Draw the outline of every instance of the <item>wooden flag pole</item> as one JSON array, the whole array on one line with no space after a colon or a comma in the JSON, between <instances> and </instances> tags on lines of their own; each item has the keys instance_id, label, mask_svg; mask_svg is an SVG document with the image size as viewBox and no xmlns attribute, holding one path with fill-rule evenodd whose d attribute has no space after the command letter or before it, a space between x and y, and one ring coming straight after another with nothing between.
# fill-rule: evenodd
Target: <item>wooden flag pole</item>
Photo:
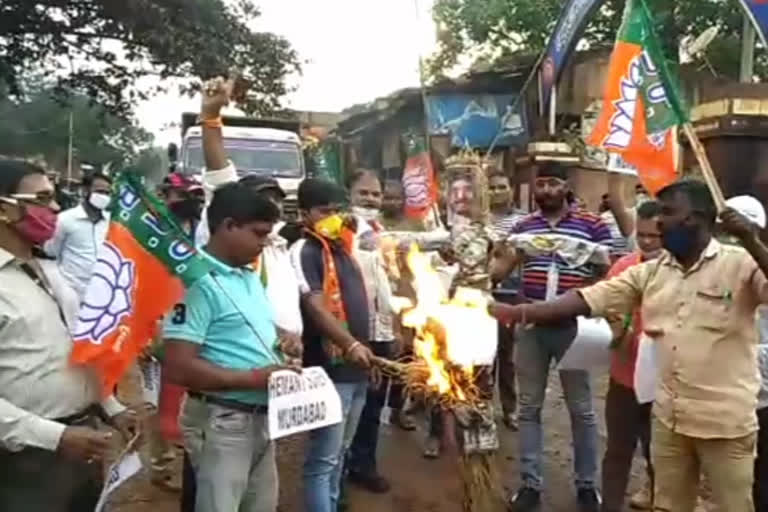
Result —
<instances>
[{"instance_id":1,"label":"wooden flag pole","mask_svg":"<svg viewBox=\"0 0 768 512\"><path fill-rule=\"evenodd\" d=\"M706 182L714 199L718 212L722 212L725 207L725 199L714 172L709 161L706 151L700 140L696 134L692 124L688 121L683 124L684 131L689 141L700 166Z\"/></svg>"}]
</instances>

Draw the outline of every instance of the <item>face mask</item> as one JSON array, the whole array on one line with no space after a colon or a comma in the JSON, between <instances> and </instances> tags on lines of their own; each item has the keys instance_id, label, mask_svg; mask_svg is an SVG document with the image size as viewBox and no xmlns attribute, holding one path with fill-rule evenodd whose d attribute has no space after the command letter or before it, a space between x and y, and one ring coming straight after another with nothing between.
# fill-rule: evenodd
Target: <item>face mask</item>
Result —
<instances>
[{"instance_id":1,"label":"face mask","mask_svg":"<svg viewBox=\"0 0 768 512\"><path fill-rule=\"evenodd\" d=\"M662 234L662 246L678 259L684 257L689 254L691 248L695 245L697 237L697 231L695 227L680 225L666 229Z\"/></svg>"},{"instance_id":2,"label":"face mask","mask_svg":"<svg viewBox=\"0 0 768 512\"><path fill-rule=\"evenodd\" d=\"M651 200L650 196L646 194L638 194L636 197L636 206L639 206Z\"/></svg>"},{"instance_id":3,"label":"face mask","mask_svg":"<svg viewBox=\"0 0 768 512\"><path fill-rule=\"evenodd\" d=\"M107 194L95 192L90 194L88 199L90 205L99 210L104 210L110 205L111 197Z\"/></svg>"},{"instance_id":4,"label":"face mask","mask_svg":"<svg viewBox=\"0 0 768 512\"><path fill-rule=\"evenodd\" d=\"M378 219L380 214L380 210L376 208L367 207L353 206L350 211L355 215L360 217L367 222L374 221Z\"/></svg>"},{"instance_id":5,"label":"face mask","mask_svg":"<svg viewBox=\"0 0 768 512\"><path fill-rule=\"evenodd\" d=\"M338 239L341 235L343 224L343 219L339 214L335 214L326 217L318 221L314 225L314 231L324 237L333 240Z\"/></svg>"},{"instance_id":6,"label":"face mask","mask_svg":"<svg viewBox=\"0 0 768 512\"><path fill-rule=\"evenodd\" d=\"M185 220L199 220L202 212L202 202L198 199L190 198L168 204L169 208L174 215L180 219Z\"/></svg>"},{"instance_id":7,"label":"face mask","mask_svg":"<svg viewBox=\"0 0 768 512\"><path fill-rule=\"evenodd\" d=\"M58 219L56 213L51 209L47 207L36 205L29 205L25 207L23 216L14 226L15 230L24 238L28 241L36 245L41 245L53 237Z\"/></svg>"}]
</instances>

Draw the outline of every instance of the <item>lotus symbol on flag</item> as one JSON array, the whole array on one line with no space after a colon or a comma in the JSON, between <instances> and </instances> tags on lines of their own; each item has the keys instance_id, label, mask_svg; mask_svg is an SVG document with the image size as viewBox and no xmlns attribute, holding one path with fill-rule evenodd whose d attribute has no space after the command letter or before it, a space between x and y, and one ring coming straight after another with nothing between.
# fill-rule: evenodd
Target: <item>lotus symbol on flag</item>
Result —
<instances>
[{"instance_id":1,"label":"lotus symbol on flag","mask_svg":"<svg viewBox=\"0 0 768 512\"><path fill-rule=\"evenodd\" d=\"M92 276L79 312L77 325L74 335L74 339L87 340L100 345L104 340L119 324L124 317L130 314L132 307L131 291L133 287L135 272L135 265L131 260L126 261L118 249L111 243L105 242L94 267Z\"/></svg>"}]
</instances>

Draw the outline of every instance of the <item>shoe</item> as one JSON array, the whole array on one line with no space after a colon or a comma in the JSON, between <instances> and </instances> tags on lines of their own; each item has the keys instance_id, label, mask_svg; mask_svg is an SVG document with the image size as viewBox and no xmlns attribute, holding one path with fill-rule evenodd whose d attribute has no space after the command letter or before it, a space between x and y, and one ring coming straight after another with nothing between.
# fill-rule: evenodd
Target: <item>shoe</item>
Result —
<instances>
[{"instance_id":1,"label":"shoe","mask_svg":"<svg viewBox=\"0 0 768 512\"><path fill-rule=\"evenodd\" d=\"M504 415L503 421L505 426L510 430L515 432L519 430L517 417L515 413L508 413Z\"/></svg>"},{"instance_id":2,"label":"shoe","mask_svg":"<svg viewBox=\"0 0 768 512\"><path fill-rule=\"evenodd\" d=\"M430 437L426 439L425 447L423 453L423 457L429 459L435 459L439 458L441 446L440 439L434 437Z\"/></svg>"},{"instance_id":3,"label":"shoe","mask_svg":"<svg viewBox=\"0 0 768 512\"><path fill-rule=\"evenodd\" d=\"M601 502L601 498L597 490L593 488L586 488L584 489L579 489L577 495L577 501L579 505L580 512L599 512Z\"/></svg>"},{"instance_id":4,"label":"shoe","mask_svg":"<svg viewBox=\"0 0 768 512\"><path fill-rule=\"evenodd\" d=\"M540 493L539 491L529 487L522 487L510 500L507 506L508 512L532 512L539 509L541 501Z\"/></svg>"},{"instance_id":5,"label":"shoe","mask_svg":"<svg viewBox=\"0 0 768 512\"><path fill-rule=\"evenodd\" d=\"M391 488L390 484L386 478L376 473L369 474L350 471L348 478L350 482L374 494L386 494Z\"/></svg>"},{"instance_id":6,"label":"shoe","mask_svg":"<svg viewBox=\"0 0 768 512\"><path fill-rule=\"evenodd\" d=\"M394 423L400 428L405 431L412 431L416 430L416 425L414 419L410 413L403 409L394 415Z\"/></svg>"},{"instance_id":7,"label":"shoe","mask_svg":"<svg viewBox=\"0 0 768 512\"><path fill-rule=\"evenodd\" d=\"M651 510L651 490L649 485L646 485L632 496L630 500L630 508L638 510Z\"/></svg>"}]
</instances>

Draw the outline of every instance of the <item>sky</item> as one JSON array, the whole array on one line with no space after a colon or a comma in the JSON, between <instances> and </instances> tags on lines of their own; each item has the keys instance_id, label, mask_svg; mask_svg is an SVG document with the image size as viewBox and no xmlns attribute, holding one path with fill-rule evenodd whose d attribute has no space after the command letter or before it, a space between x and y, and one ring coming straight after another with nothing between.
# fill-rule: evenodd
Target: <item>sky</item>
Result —
<instances>
[{"instance_id":1,"label":"sky","mask_svg":"<svg viewBox=\"0 0 768 512\"><path fill-rule=\"evenodd\" d=\"M284 100L285 106L292 109L337 112L356 104L368 102L402 88L419 85L418 65L420 55L426 58L434 49L436 32L431 16L431 0L256 0L262 14L256 23L255 30L277 33L288 39L303 62L303 75L291 77L289 83L298 88ZM154 134L158 145L176 142L180 134L178 128L166 126L171 122L178 121L183 111L196 111L199 99L181 98L172 94L164 94L142 103L136 111L139 123Z\"/></svg>"}]
</instances>

